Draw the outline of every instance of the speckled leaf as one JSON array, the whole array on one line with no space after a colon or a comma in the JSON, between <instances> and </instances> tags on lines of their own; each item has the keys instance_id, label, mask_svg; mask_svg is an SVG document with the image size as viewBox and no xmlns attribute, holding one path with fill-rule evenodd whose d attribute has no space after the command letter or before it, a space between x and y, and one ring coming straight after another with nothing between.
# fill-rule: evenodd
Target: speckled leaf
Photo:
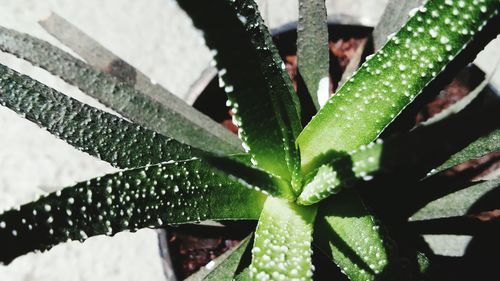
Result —
<instances>
[{"instance_id":1,"label":"speckled leaf","mask_svg":"<svg viewBox=\"0 0 500 281\"><path fill-rule=\"evenodd\" d=\"M39 23L52 35L74 51L79 55L89 64L99 70L110 74L122 81L128 82L137 90L145 94L155 101L159 102L163 107L175 113L182 120L167 119L171 122L176 122L182 125L189 121L193 131L197 131L192 136L188 135L187 138L195 137L205 133L207 136L203 138L203 143L199 142L194 143L190 140L185 142L192 143L206 150L215 151L220 151L220 146L229 145L231 150L236 150L241 149L241 143L236 136L225 128L194 108L178 97L168 91L159 84L155 83L147 76L108 50L86 34L60 16L53 12L49 17ZM185 138L177 138L181 141Z\"/></svg>"},{"instance_id":2,"label":"speckled leaf","mask_svg":"<svg viewBox=\"0 0 500 281\"><path fill-rule=\"evenodd\" d=\"M79 102L40 83L26 76L20 74L0 64L0 103L14 111L80 150L106 161L115 166L123 168L135 167L172 160L178 160L189 159L198 153L195 149L137 125L132 124L120 118Z\"/></svg>"},{"instance_id":3,"label":"speckled leaf","mask_svg":"<svg viewBox=\"0 0 500 281\"><path fill-rule=\"evenodd\" d=\"M247 151L253 156L254 163L259 167L292 183L297 193L301 186L298 163L298 154L294 142L301 129L301 125L296 104L297 97L293 90L290 80L269 33L260 16L255 3L248 0L216 0L210 1L178 0L179 4L191 17L195 25L203 31L208 46L213 49L214 59L219 70L220 84L225 89L229 99L228 103L232 108L234 115L233 121L239 128L239 134Z\"/></svg>"},{"instance_id":4,"label":"speckled leaf","mask_svg":"<svg viewBox=\"0 0 500 281\"><path fill-rule=\"evenodd\" d=\"M431 173L427 174L433 168L448 160L457 164L462 163L458 159L466 160L479 157L489 152L498 150L498 129L500 121L497 117L499 108L497 104L490 102L486 106L481 100L477 100L455 115L426 126L420 127L407 134L390 138L383 143L380 139L373 143L361 146L350 154L334 152L327 153L323 164L306 177L306 185L296 202L305 205L314 204L350 185L360 180L369 180L378 173L391 173L402 178L406 181L418 179L442 171L439 168ZM311 174L317 176L307 183ZM462 154L464 158L457 157Z\"/></svg>"},{"instance_id":5,"label":"speckled leaf","mask_svg":"<svg viewBox=\"0 0 500 281\"><path fill-rule=\"evenodd\" d=\"M199 160L189 160L184 162L164 163L112 174L84 182L41 198L34 202L6 212L0 215L0 262L9 262L16 257L35 250L45 250L67 240L84 240L89 237L103 234L110 235L126 230L134 231L141 228L156 228L171 224L179 224L206 220L239 219L258 219L266 196L256 190L248 183L228 177L222 172L209 166Z\"/></svg>"},{"instance_id":6,"label":"speckled leaf","mask_svg":"<svg viewBox=\"0 0 500 281\"><path fill-rule=\"evenodd\" d=\"M349 152L374 140L381 132L423 89L431 81L470 43L478 31L482 30L490 18L498 14L500 7L498 0L465 0L461 1L441 0L429 1L419 9L412 12L414 14L398 33L393 36L381 50L367 60L353 77L345 83L306 127L299 137L298 142L301 153L303 169L306 173L315 168L314 158L332 149Z\"/></svg>"},{"instance_id":7,"label":"speckled leaf","mask_svg":"<svg viewBox=\"0 0 500 281\"><path fill-rule=\"evenodd\" d=\"M233 137L225 137L215 134L220 130L213 129L205 124L198 124L184 115L194 113L193 109L187 110L188 106L176 98L167 99L165 95L162 100L154 98L134 89L128 82L123 82L107 73L96 70L82 61L42 40L15 31L0 27L0 50L11 53L36 65L63 79L70 84L75 85L84 92L136 123L187 144L216 153L230 153L241 152L239 142Z\"/></svg>"},{"instance_id":8,"label":"speckled leaf","mask_svg":"<svg viewBox=\"0 0 500 281\"><path fill-rule=\"evenodd\" d=\"M353 281L363 281L376 280L376 278L380 278L389 265L389 254L380 231L377 223L367 210L354 190L346 190L336 196L324 201L319 208L316 230L317 243L321 250L328 254L344 273Z\"/></svg>"},{"instance_id":9,"label":"speckled leaf","mask_svg":"<svg viewBox=\"0 0 500 281\"><path fill-rule=\"evenodd\" d=\"M444 163L432 171L432 175L438 173L454 166L472 159L475 159L485 155L491 152L500 150L500 129L498 129L493 131L487 135L478 139L459 152L455 154L449 159Z\"/></svg>"},{"instance_id":10,"label":"speckled leaf","mask_svg":"<svg viewBox=\"0 0 500 281\"><path fill-rule=\"evenodd\" d=\"M482 197L489 192L499 187L500 187L500 180L491 180L489 181L475 183L466 188L450 194L429 203L424 207L410 217L410 221L423 220L462 216L467 215L470 208ZM500 201L497 207L500 207Z\"/></svg>"},{"instance_id":11,"label":"speckled leaf","mask_svg":"<svg viewBox=\"0 0 500 281\"><path fill-rule=\"evenodd\" d=\"M316 206L304 207L281 200L269 197L266 201L259 220L255 234L255 239L252 251L252 262L250 268L250 274L253 280L312 280L313 268L311 259L312 251L311 246L313 229L313 225L317 210Z\"/></svg>"},{"instance_id":12,"label":"speckled leaf","mask_svg":"<svg viewBox=\"0 0 500 281\"><path fill-rule=\"evenodd\" d=\"M259 169L246 161L249 155L235 155L228 157L222 157L211 155L204 155L203 157L210 165L223 171L229 176L244 180L251 183L255 186L258 186L259 190L267 195L283 199L291 202L295 201L295 196L288 186L288 183L273 175Z\"/></svg>"},{"instance_id":13,"label":"speckled leaf","mask_svg":"<svg viewBox=\"0 0 500 281\"><path fill-rule=\"evenodd\" d=\"M239 265L243 255L246 251L249 243L251 239L251 235L247 237L236 246L210 262L196 273L192 275L184 281L199 281L204 280L211 281L209 280L218 281L232 281Z\"/></svg>"},{"instance_id":14,"label":"speckled leaf","mask_svg":"<svg viewBox=\"0 0 500 281\"><path fill-rule=\"evenodd\" d=\"M299 17L297 33L297 56L298 68L310 95L317 109L321 108L325 104L329 97L329 59L327 15L325 0L299 0Z\"/></svg>"}]
</instances>

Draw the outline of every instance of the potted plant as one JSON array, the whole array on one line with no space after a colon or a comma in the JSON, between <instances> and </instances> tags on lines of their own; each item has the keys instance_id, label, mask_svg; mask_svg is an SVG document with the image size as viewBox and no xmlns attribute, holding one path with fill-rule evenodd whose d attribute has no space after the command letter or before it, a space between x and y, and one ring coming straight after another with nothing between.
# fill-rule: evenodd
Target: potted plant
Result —
<instances>
[{"instance_id":1,"label":"potted plant","mask_svg":"<svg viewBox=\"0 0 500 281\"><path fill-rule=\"evenodd\" d=\"M3 28L0 48L43 67L99 99L142 127L77 102L5 67L1 67L0 102L80 149L124 169L120 172L80 183L0 215L0 261L7 262L27 252L46 249L69 239L84 240L91 236L103 234L112 235L120 231L210 220L259 220L254 234L199 273L194 278L213 280L305 280L327 278L336 265L352 280L409 280L439 277L440 258L433 256L418 239L418 224L408 224L407 219L415 211L429 203L417 217L428 225L448 223L451 231L456 231L455 220L474 226L473 231L490 231L491 223L481 224L486 214L490 218L495 207L489 203L486 210L473 201L476 213L465 216L472 202L459 199L482 195L498 186L498 181L474 182L459 186L444 181L438 173L459 163L498 149L498 125L494 116L498 104L481 105L482 98L475 100L457 115L381 142L375 139L425 87L434 87L455 71L497 32L499 2L494 0L460 1L432 0L414 12L410 20L329 99L324 80L329 62L319 59L326 54L325 26L324 6L312 1L304 2L304 30L299 37L303 40L299 63L310 97L318 112L310 121L302 118L300 106L277 52L253 2L242 0L201 2L182 0L180 4L204 32L208 45L212 48L245 152L241 151L233 137L225 138L188 118L152 91L146 94L104 72L100 72L43 42ZM326 264L314 271L312 248L326 257ZM464 120L476 121L465 133L446 130L464 126ZM461 188L466 195L454 193L435 202L428 202ZM176 122L166 122L165 115Z\"/></svg>"}]
</instances>

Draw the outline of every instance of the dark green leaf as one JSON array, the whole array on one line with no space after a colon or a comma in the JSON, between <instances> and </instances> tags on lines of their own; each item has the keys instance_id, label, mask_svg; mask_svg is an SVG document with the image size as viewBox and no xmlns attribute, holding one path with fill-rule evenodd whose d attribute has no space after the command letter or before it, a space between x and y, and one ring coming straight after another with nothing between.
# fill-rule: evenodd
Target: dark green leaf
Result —
<instances>
[{"instance_id":1,"label":"dark green leaf","mask_svg":"<svg viewBox=\"0 0 500 281\"><path fill-rule=\"evenodd\" d=\"M122 119L81 103L54 90L26 76L22 75L0 64L0 103L21 115L77 148L110 163L115 166L125 168L135 167L172 160L180 160L189 159L198 153L195 149L137 125L132 124Z\"/></svg>"},{"instance_id":2,"label":"dark green leaf","mask_svg":"<svg viewBox=\"0 0 500 281\"><path fill-rule=\"evenodd\" d=\"M318 237L318 245L322 251L328 254L339 267L352 281L359 281L374 280L382 275L389 265L389 253L378 225L371 214L367 210L354 190L346 190L334 197L321 203L318 213L318 218L316 228L316 237Z\"/></svg>"},{"instance_id":3,"label":"dark green leaf","mask_svg":"<svg viewBox=\"0 0 500 281\"><path fill-rule=\"evenodd\" d=\"M251 239L251 235L242 241L236 246L215 259L201 269L196 273L187 278L186 281L199 281L204 280L211 281L232 281L236 272L241 259L246 250Z\"/></svg>"},{"instance_id":4,"label":"dark green leaf","mask_svg":"<svg viewBox=\"0 0 500 281\"><path fill-rule=\"evenodd\" d=\"M103 234L110 235L126 230L135 230L148 227L155 228L173 224L189 223L207 220L247 219L258 219L266 197L244 181L232 179L222 172L199 160L189 160L184 162L164 163L116 173L84 182L41 198L34 202L6 212L0 215L0 262L9 262L16 257L35 250L46 250L59 243L69 240L84 240L89 237Z\"/></svg>"},{"instance_id":5,"label":"dark green leaf","mask_svg":"<svg viewBox=\"0 0 500 281\"><path fill-rule=\"evenodd\" d=\"M11 53L36 65L72 84L129 119L143 126L154 130L160 133L196 147L218 153L231 153L240 152L240 144L233 138L224 139L214 134L217 130L211 130L210 126L206 128L189 120L185 115L194 111L181 101L175 98L164 98L161 102L136 90L126 82L121 81L109 74L96 70L82 61L40 39L8 29L0 27L0 50Z\"/></svg>"},{"instance_id":6,"label":"dark green leaf","mask_svg":"<svg viewBox=\"0 0 500 281\"><path fill-rule=\"evenodd\" d=\"M466 215L471 207L481 198L487 193L499 187L500 185L500 180L493 180L489 181L476 183L464 189L455 192L438 199L429 203L413 215L411 216L410 221L420 220L442 218L460 216Z\"/></svg>"},{"instance_id":7,"label":"dark green leaf","mask_svg":"<svg viewBox=\"0 0 500 281\"><path fill-rule=\"evenodd\" d=\"M226 0L200 1L192 0L178 0L179 4L192 18L195 25L203 31L208 46L213 49L214 57L218 67L221 85L228 94L229 102L233 109L235 123L239 128L239 134L257 166L292 183L296 191L301 187L298 163L298 155L294 142L300 131L301 127L298 111L296 105L297 96L294 92L284 66L274 45L270 34L262 20L253 1L243 0L230 1Z\"/></svg>"},{"instance_id":8,"label":"dark green leaf","mask_svg":"<svg viewBox=\"0 0 500 281\"><path fill-rule=\"evenodd\" d=\"M203 158L214 167L224 171L227 175L235 178L244 180L259 188L263 193L293 202L296 199L293 193L288 187L288 183L275 176L265 172L246 162L247 155L226 157L213 156L205 155Z\"/></svg>"},{"instance_id":9,"label":"dark green leaf","mask_svg":"<svg viewBox=\"0 0 500 281\"><path fill-rule=\"evenodd\" d=\"M220 146L229 145L235 151L241 149L241 143L236 136L223 127L182 100L168 91L158 84L153 84L150 78L106 49L96 41L63 18L54 13L47 18L39 23L52 35L78 54L88 63L100 71L107 72L122 81L129 83L138 91L142 92L153 100L161 104L162 107L175 113L181 120L168 119L168 121L174 123L176 122L182 126L190 122L193 124L188 124L193 131L201 131L192 133L185 137L189 139L188 143L193 143L190 138L198 136L202 133L207 134L203 139L204 144L197 142L195 143L201 148L212 151L220 151ZM180 140L185 140L185 138L177 138Z\"/></svg>"},{"instance_id":10,"label":"dark green leaf","mask_svg":"<svg viewBox=\"0 0 500 281\"><path fill-rule=\"evenodd\" d=\"M250 274L253 280L312 280L313 270L311 255L312 255L311 245L313 229L313 225L317 210L316 206L310 207L305 207L270 197L269 197L264 205L255 234L255 239L252 251L252 263L250 266Z\"/></svg>"},{"instance_id":11,"label":"dark green leaf","mask_svg":"<svg viewBox=\"0 0 500 281\"><path fill-rule=\"evenodd\" d=\"M297 34L297 58L299 71L304 81L308 91L317 109L319 109L325 104L329 97L329 53L328 42L329 36L327 22L327 13L325 4L325 0L299 0L299 18Z\"/></svg>"},{"instance_id":12,"label":"dark green leaf","mask_svg":"<svg viewBox=\"0 0 500 281\"><path fill-rule=\"evenodd\" d=\"M471 43L477 33L497 14L500 6L497 0L486 0L482 3L474 4L472 0L463 1L436 0L428 2L418 10L402 28L381 50L367 60L355 75L344 84L307 126L298 138L303 170L307 173L316 167L315 158L331 150L350 152L374 140L382 131L459 53Z\"/></svg>"},{"instance_id":13,"label":"dark green leaf","mask_svg":"<svg viewBox=\"0 0 500 281\"><path fill-rule=\"evenodd\" d=\"M500 129L496 129L487 135L480 138L470 144L462 150L451 156L452 157L431 172L434 174L443 171L454 166L467 161L473 159L479 158L491 152L500 150Z\"/></svg>"}]
</instances>

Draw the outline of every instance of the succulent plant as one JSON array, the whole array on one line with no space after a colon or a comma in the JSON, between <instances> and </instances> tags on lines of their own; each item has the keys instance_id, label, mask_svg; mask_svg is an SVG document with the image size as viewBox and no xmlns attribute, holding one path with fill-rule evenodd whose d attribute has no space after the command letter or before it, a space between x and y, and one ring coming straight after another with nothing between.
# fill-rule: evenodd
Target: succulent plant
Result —
<instances>
[{"instance_id":1,"label":"succulent plant","mask_svg":"<svg viewBox=\"0 0 500 281\"><path fill-rule=\"evenodd\" d=\"M431 268L440 262L421 242L418 230L408 219L416 220L423 225L445 225L454 233L494 230L495 223L481 224L482 219L467 214L480 198L500 185L498 180L457 182L443 176L445 170L499 149L498 103L483 103L481 87L474 99L450 116L380 140L378 136L423 92L439 88L498 33L499 0L431 0L411 12L408 22L377 52L369 57L343 86L329 100L324 78L329 76L325 1L313 0L300 1L298 52L299 67L317 113L310 121L301 114L301 105L255 3L249 0L217 0L209 1L177 0L203 34L207 44L213 51L221 85L226 91L240 140L157 85L135 83L137 79L147 80L121 60L111 60L113 69L98 69L39 39L0 27L0 48L49 71L110 107L125 118L118 117L81 103L0 64L0 103L82 151L110 163L121 171L71 186L0 214L0 262L7 263L28 252L43 251L68 240L85 240L92 236L207 221L247 220L258 222L254 233L191 278L197 280L307 280L329 278L327 269L313 266L313 250L327 258L330 270L336 266L351 280L410 280L433 279ZM498 209L498 202L492 202L484 212Z\"/></svg>"}]
</instances>

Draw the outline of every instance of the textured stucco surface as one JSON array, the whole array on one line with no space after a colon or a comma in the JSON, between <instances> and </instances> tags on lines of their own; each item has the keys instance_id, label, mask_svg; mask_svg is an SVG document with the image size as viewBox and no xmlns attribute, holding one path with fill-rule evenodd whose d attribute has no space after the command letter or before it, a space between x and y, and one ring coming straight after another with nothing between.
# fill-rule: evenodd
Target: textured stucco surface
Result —
<instances>
[{"instance_id":1,"label":"textured stucco surface","mask_svg":"<svg viewBox=\"0 0 500 281\"><path fill-rule=\"evenodd\" d=\"M190 21L172 0L135 1L131 0L0 0L0 25L35 35L59 46L65 48L51 37L37 24L37 20L46 17L52 10L63 16L111 50L175 93L182 97L210 61L210 53L204 46L200 34L191 28ZM0 211L30 201L38 195L94 177L115 171L111 166L76 150L8 110L0 106ZM74 242L58 246L45 254L30 254L16 260L9 266L0 266L0 281L20 280L60 281L111 280L164 280L155 232L151 230L144 230L135 234L123 233L112 238L102 237L93 238L82 244ZM47 73L9 55L0 53L0 62L28 75L84 102L102 108L96 101L86 96L79 91ZM328 0L329 12L339 14L354 16L362 13L361 22L374 25L387 0L354 1L350 0ZM297 18L297 0L268 0L267 5L261 5L270 27L277 27Z\"/></svg>"}]
</instances>

